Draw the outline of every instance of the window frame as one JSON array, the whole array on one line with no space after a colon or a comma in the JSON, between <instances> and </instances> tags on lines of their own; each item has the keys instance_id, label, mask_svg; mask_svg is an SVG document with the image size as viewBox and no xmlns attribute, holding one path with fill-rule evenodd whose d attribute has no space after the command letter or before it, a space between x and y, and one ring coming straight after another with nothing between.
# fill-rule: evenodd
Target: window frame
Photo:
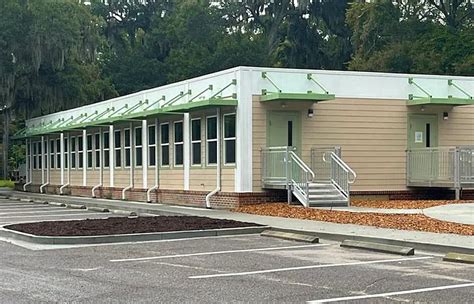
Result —
<instances>
[{"instance_id":1,"label":"window frame","mask_svg":"<svg viewBox=\"0 0 474 304\"><path fill-rule=\"evenodd\" d=\"M56 141L56 169L60 170L62 166L61 155L61 142L60 138L57 138Z\"/></svg>"},{"instance_id":2,"label":"window frame","mask_svg":"<svg viewBox=\"0 0 474 304\"><path fill-rule=\"evenodd\" d=\"M237 150L237 145L236 147L237 141L237 116L235 112L231 113L227 113L223 115L222 126L223 152L222 154L224 159L224 163L223 161L224 166L235 166L236 162ZM234 116L234 122L235 120L234 126L234 130L235 136L233 137L226 137L225 132L225 121L227 116ZM226 142L228 141L234 141L234 162L227 162L226 155L226 147L227 149Z\"/></svg>"},{"instance_id":3,"label":"window frame","mask_svg":"<svg viewBox=\"0 0 474 304\"><path fill-rule=\"evenodd\" d=\"M77 137L76 135L77 149L77 165L76 167L79 171L79 169L83 169L84 167L83 159L84 151L83 137L82 135L78 135ZM82 144L82 149L80 149L80 148ZM81 165L82 162L82 167ZM87 145L87 142L86 143Z\"/></svg>"},{"instance_id":4,"label":"window frame","mask_svg":"<svg viewBox=\"0 0 474 304\"><path fill-rule=\"evenodd\" d=\"M131 168L132 163L133 161L131 152L133 136L132 137L132 132L130 128L124 128L123 131L123 155L124 153L123 162L123 167L126 168ZM127 151L129 151L130 155L129 160L130 158L130 162L127 166ZM127 135L126 137L127 130L129 133L128 137L129 139L129 144L127 147L126 143L126 141Z\"/></svg>"},{"instance_id":5,"label":"window frame","mask_svg":"<svg viewBox=\"0 0 474 304\"><path fill-rule=\"evenodd\" d=\"M218 128L219 128L217 115L209 115L211 116L206 116L206 127L205 132L206 132L205 136L206 140L206 151L205 155L206 159L206 166L214 167L217 166L218 161L219 157L218 158L216 154L216 163L209 163L209 143L212 142L216 142L216 153L219 153L218 141L219 133L217 129ZM208 137L208 133L209 119L210 119L215 117L216 121L216 138L214 139L209 139Z\"/></svg>"},{"instance_id":6,"label":"window frame","mask_svg":"<svg viewBox=\"0 0 474 304\"><path fill-rule=\"evenodd\" d=\"M109 169L110 167L110 132L108 131L102 131L101 134L102 154L102 168L105 169ZM108 134L109 137L108 140L105 140L106 137L105 134ZM107 154L108 160L108 164L105 162L106 156ZM107 142L108 148L105 148L106 145L105 145Z\"/></svg>"},{"instance_id":7,"label":"window frame","mask_svg":"<svg viewBox=\"0 0 474 304\"><path fill-rule=\"evenodd\" d=\"M183 167L184 165L184 124L183 120L178 120L180 121L174 121L173 124L173 163L174 167ZM181 124L181 141L176 141L176 126L177 124ZM176 153L177 151L177 147L181 145L182 157L182 162L181 164L177 164L177 158L178 154Z\"/></svg>"},{"instance_id":8,"label":"window frame","mask_svg":"<svg viewBox=\"0 0 474 304\"><path fill-rule=\"evenodd\" d=\"M70 150L71 158L70 156L71 161L70 168L72 170L76 170L77 166L76 149L77 151L77 137L75 136L71 136L70 139ZM74 163L74 167L73 165Z\"/></svg>"},{"instance_id":9,"label":"window frame","mask_svg":"<svg viewBox=\"0 0 474 304\"><path fill-rule=\"evenodd\" d=\"M143 145L142 126L136 126L138 127L134 127L134 135L132 139L133 139L134 143L134 152L135 150L134 156L134 160L133 158L135 168L142 168L143 166L143 154L142 156L143 150ZM140 136L141 142L140 140L140 145L137 144L137 135L136 137L137 131L139 128L140 130ZM138 149L140 149L141 164L139 165L137 164L138 154Z\"/></svg>"},{"instance_id":10,"label":"window frame","mask_svg":"<svg viewBox=\"0 0 474 304\"><path fill-rule=\"evenodd\" d=\"M37 154L37 142L33 142L33 147L32 145L33 149L32 153L33 159L33 163L32 170L36 170L38 169Z\"/></svg>"},{"instance_id":11,"label":"window frame","mask_svg":"<svg viewBox=\"0 0 474 304\"><path fill-rule=\"evenodd\" d=\"M198 118L193 118L191 119L190 128L190 136L191 142L190 153L191 158L190 163L191 161L191 166L198 167L202 167L203 162L202 161L202 155L203 157L202 148L202 117L196 117ZM199 130L200 128L199 136L199 140L197 140L193 139L193 122L195 121L199 121ZM194 144L199 144L200 157L199 158L199 163L194 163L194 150L193 148Z\"/></svg>"},{"instance_id":12,"label":"window frame","mask_svg":"<svg viewBox=\"0 0 474 304\"><path fill-rule=\"evenodd\" d=\"M89 169L93 169L94 167L94 138L93 134L87 134L86 139L86 160L87 164L85 164L86 168ZM91 140L90 150L89 148L89 137ZM89 159L90 161L90 167L89 164Z\"/></svg>"},{"instance_id":13,"label":"window frame","mask_svg":"<svg viewBox=\"0 0 474 304\"><path fill-rule=\"evenodd\" d=\"M119 169L123 167L123 163L122 152L122 141L123 143L122 137L122 133L123 135L122 129L115 129L114 132L114 168L115 168ZM117 151L119 152L120 156L120 163L118 167L117 165ZM116 134L119 133L119 141L117 142ZM117 148L117 143L119 143L119 145Z\"/></svg>"},{"instance_id":14,"label":"window frame","mask_svg":"<svg viewBox=\"0 0 474 304\"><path fill-rule=\"evenodd\" d=\"M50 147L49 149L50 165L50 169L56 169L56 156L55 147L56 149L55 139L50 139L49 142Z\"/></svg>"},{"instance_id":15,"label":"window frame","mask_svg":"<svg viewBox=\"0 0 474 304\"><path fill-rule=\"evenodd\" d=\"M160 123L160 128L159 132L160 136L159 135L160 147L160 167L162 167L169 168L171 164L170 159L170 135L169 137L170 131L170 123L168 122L164 122L166 123ZM162 126L163 126L166 125L168 126L168 137L167 135L168 141L165 143L163 143ZM163 165L163 147L167 147L166 146L168 147L168 164Z\"/></svg>"},{"instance_id":16,"label":"window frame","mask_svg":"<svg viewBox=\"0 0 474 304\"><path fill-rule=\"evenodd\" d=\"M157 132L157 128L155 124L152 124L148 125L148 167L152 167L152 168L156 167L157 163L157 143L158 139ZM154 154L155 162L154 164L151 164L151 155L152 155L151 151L153 147L155 151L156 152L152 154ZM150 129L153 128L154 128L154 137L150 136ZM153 142L153 144L150 142L153 137L154 144Z\"/></svg>"},{"instance_id":17,"label":"window frame","mask_svg":"<svg viewBox=\"0 0 474 304\"><path fill-rule=\"evenodd\" d=\"M100 153L101 151L100 147L102 138L101 139L101 134L99 131L98 133L94 133L93 141L94 159L93 166L94 164L94 169L100 169L100 168L102 165L100 157ZM99 144L98 148L97 146L97 141ZM97 140L98 137L98 142Z\"/></svg>"}]
</instances>

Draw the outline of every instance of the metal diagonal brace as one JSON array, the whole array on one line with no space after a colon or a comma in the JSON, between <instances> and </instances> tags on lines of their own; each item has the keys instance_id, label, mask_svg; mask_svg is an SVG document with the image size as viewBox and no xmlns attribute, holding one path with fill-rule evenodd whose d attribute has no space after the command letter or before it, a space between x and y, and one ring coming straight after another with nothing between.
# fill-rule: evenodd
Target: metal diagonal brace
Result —
<instances>
[{"instance_id":1,"label":"metal diagonal brace","mask_svg":"<svg viewBox=\"0 0 474 304\"><path fill-rule=\"evenodd\" d=\"M195 96L189 99L188 103L190 103L197 98L207 91L209 90L212 91L213 89L213 85L209 85L208 87Z\"/></svg>"},{"instance_id":2,"label":"metal diagonal brace","mask_svg":"<svg viewBox=\"0 0 474 304\"><path fill-rule=\"evenodd\" d=\"M267 72L262 72L262 78L267 80L277 89L278 93L280 93L283 91L268 77ZM266 89L265 92L266 94ZM263 93L263 90L262 91Z\"/></svg>"},{"instance_id":3,"label":"metal diagonal brace","mask_svg":"<svg viewBox=\"0 0 474 304\"><path fill-rule=\"evenodd\" d=\"M86 112L85 114L85 118L78 123L82 123L84 122L88 119L92 117L93 117L93 116L98 114L98 111L97 110L89 116L88 116ZM88 120L90 121L93 119Z\"/></svg>"},{"instance_id":4,"label":"metal diagonal brace","mask_svg":"<svg viewBox=\"0 0 474 304\"><path fill-rule=\"evenodd\" d=\"M83 113L68 123L66 126L70 126L71 125L86 115Z\"/></svg>"},{"instance_id":5,"label":"metal diagonal brace","mask_svg":"<svg viewBox=\"0 0 474 304\"><path fill-rule=\"evenodd\" d=\"M453 82L453 80L448 80L448 85L451 86L455 87L457 89L467 96L469 99L473 99L473 96L468 93L460 87Z\"/></svg>"},{"instance_id":6,"label":"metal diagonal brace","mask_svg":"<svg viewBox=\"0 0 474 304\"><path fill-rule=\"evenodd\" d=\"M177 96L174 97L170 100L162 105L160 108L164 108L165 106L169 106L171 105L180 99L187 95L190 95L192 93L191 90L188 90L185 94L182 90Z\"/></svg>"},{"instance_id":7,"label":"metal diagonal brace","mask_svg":"<svg viewBox=\"0 0 474 304\"><path fill-rule=\"evenodd\" d=\"M421 87L421 86L416 83L412 77L408 78L408 83L411 84L415 85L417 88L427 95L426 97L431 98L432 98L432 95ZM412 100L415 98L423 98L423 97L412 95L414 94L409 94L409 99Z\"/></svg>"},{"instance_id":8,"label":"metal diagonal brace","mask_svg":"<svg viewBox=\"0 0 474 304\"><path fill-rule=\"evenodd\" d=\"M98 120L106 114L111 111L113 111L116 109L113 107L109 108L108 108L104 111L98 115L93 119L93 121L97 121Z\"/></svg>"},{"instance_id":9,"label":"metal diagonal brace","mask_svg":"<svg viewBox=\"0 0 474 304\"><path fill-rule=\"evenodd\" d=\"M210 97L210 99L213 99L220 98L219 94L220 94L225 90L231 86L237 84L237 80L235 79L234 78L231 82L220 90ZM236 98L236 93L232 94L232 97Z\"/></svg>"},{"instance_id":10,"label":"metal diagonal brace","mask_svg":"<svg viewBox=\"0 0 474 304\"><path fill-rule=\"evenodd\" d=\"M109 115L108 116L109 118L121 111L121 110L126 109L128 108L128 104L126 104L120 108Z\"/></svg>"},{"instance_id":11,"label":"metal diagonal brace","mask_svg":"<svg viewBox=\"0 0 474 304\"><path fill-rule=\"evenodd\" d=\"M148 102L147 100L144 102L141 99L139 102L121 114L123 115L128 114L133 112L138 108L144 104L144 103L147 104Z\"/></svg>"},{"instance_id":12,"label":"metal diagonal brace","mask_svg":"<svg viewBox=\"0 0 474 304\"><path fill-rule=\"evenodd\" d=\"M149 105L144 109L144 111L148 110L148 109L157 104L161 101L163 100L163 102L166 98L167 97L163 95L162 97Z\"/></svg>"},{"instance_id":13,"label":"metal diagonal brace","mask_svg":"<svg viewBox=\"0 0 474 304\"><path fill-rule=\"evenodd\" d=\"M320 88L324 91L325 94L329 94L329 91L327 90L314 78L313 77L311 73L308 73L307 75L307 79L313 82Z\"/></svg>"}]
</instances>

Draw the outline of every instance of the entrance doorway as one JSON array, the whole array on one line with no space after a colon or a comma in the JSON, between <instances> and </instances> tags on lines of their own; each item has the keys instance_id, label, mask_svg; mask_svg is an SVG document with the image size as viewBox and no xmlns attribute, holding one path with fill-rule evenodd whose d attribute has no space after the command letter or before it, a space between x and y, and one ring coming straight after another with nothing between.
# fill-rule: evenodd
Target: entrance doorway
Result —
<instances>
[{"instance_id":1,"label":"entrance doorway","mask_svg":"<svg viewBox=\"0 0 474 304\"><path fill-rule=\"evenodd\" d=\"M438 146L438 115L422 114L411 114L408 118L408 143L407 145L408 149L429 148Z\"/></svg>"},{"instance_id":2,"label":"entrance doorway","mask_svg":"<svg viewBox=\"0 0 474 304\"><path fill-rule=\"evenodd\" d=\"M296 151L300 151L301 147L301 122L300 118L301 114L299 112L277 111L267 111L267 147L289 146L296 147Z\"/></svg>"}]
</instances>

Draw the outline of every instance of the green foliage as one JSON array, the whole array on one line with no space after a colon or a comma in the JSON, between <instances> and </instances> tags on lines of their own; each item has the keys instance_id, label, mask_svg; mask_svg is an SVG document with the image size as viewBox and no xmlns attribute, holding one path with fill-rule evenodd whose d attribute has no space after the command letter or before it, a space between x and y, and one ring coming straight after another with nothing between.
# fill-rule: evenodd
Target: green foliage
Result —
<instances>
[{"instance_id":1,"label":"green foliage","mask_svg":"<svg viewBox=\"0 0 474 304\"><path fill-rule=\"evenodd\" d=\"M15 184L14 183L13 181L9 180L5 180L1 179L0 182L0 188L8 187L9 188L13 189Z\"/></svg>"}]
</instances>

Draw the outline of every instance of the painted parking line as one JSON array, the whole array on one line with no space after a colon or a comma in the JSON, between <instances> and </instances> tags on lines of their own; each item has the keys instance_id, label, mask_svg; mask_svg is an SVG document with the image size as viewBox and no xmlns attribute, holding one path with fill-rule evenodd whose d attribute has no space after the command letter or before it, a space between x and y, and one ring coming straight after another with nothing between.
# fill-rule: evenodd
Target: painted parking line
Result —
<instances>
[{"instance_id":1,"label":"painted parking line","mask_svg":"<svg viewBox=\"0 0 474 304\"><path fill-rule=\"evenodd\" d=\"M250 249L230 250L224 251L204 252L185 254L181 254L161 256L147 257L136 258L118 259L113 259L109 262L126 262L143 261L163 259L176 258L198 256L202 256L215 255L236 253L255 252L267 251L293 249L304 248L319 247L328 246L331 244L314 244L310 245L291 246L277 247L271 247Z\"/></svg>"},{"instance_id":2,"label":"painted parking line","mask_svg":"<svg viewBox=\"0 0 474 304\"><path fill-rule=\"evenodd\" d=\"M36 218L40 219L46 217L52 217L71 216L79 216L94 215L103 215L103 213L95 212L84 212L83 213L79 213L63 214L45 215L41 215L21 216L0 216L0 219L22 218Z\"/></svg>"},{"instance_id":3,"label":"painted parking line","mask_svg":"<svg viewBox=\"0 0 474 304\"><path fill-rule=\"evenodd\" d=\"M45 211L64 210L69 210L64 207L45 207L41 208L25 208L5 209L0 209L0 214L6 213L5 214L20 212L40 212Z\"/></svg>"},{"instance_id":4,"label":"painted parking line","mask_svg":"<svg viewBox=\"0 0 474 304\"><path fill-rule=\"evenodd\" d=\"M65 208L58 207L58 208L46 210L26 211L19 211L7 212L5 213L0 211L0 217L4 215L9 215L9 214L13 215L22 214L30 214L47 213L70 212L84 212L84 210L73 210Z\"/></svg>"},{"instance_id":5,"label":"painted parking line","mask_svg":"<svg viewBox=\"0 0 474 304\"><path fill-rule=\"evenodd\" d=\"M401 258L397 259L390 259L380 260L366 261L346 263L330 264L324 264L304 266L284 268L272 269L254 271L244 272L229 273L219 274L206 275L190 276L189 279L202 279L207 278L226 277L241 276L259 274L272 273L289 271L302 270L321 268L340 267L347 266L364 265L382 263L400 262L407 261L411 261L429 259L435 258L430 256L430 257Z\"/></svg>"},{"instance_id":6,"label":"painted parking line","mask_svg":"<svg viewBox=\"0 0 474 304\"><path fill-rule=\"evenodd\" d=\"M354 296L343 297L309 301L306 303L326 303L344 301L360 300L361 299L377 298L393 296L410 294L427 292L443 290L461 288L474 287L474 282L472 283L461 284L451 285L446 285L442 286L425 288L409 290L399 291L384 293L368 295Z\"/></svg>"},{"instance_id":7,"label":"painted parking line","mask_svg":"<svg viewBox=\"0 0 474 304\"><path fill-rule=\"evenodd\" d=\"M0 204L0 209L4 207L14 207L31 206L40 206L38 207L42 206L37 204L31 203L12 203L10 204Z\"/></svg>"}]
</instances>

